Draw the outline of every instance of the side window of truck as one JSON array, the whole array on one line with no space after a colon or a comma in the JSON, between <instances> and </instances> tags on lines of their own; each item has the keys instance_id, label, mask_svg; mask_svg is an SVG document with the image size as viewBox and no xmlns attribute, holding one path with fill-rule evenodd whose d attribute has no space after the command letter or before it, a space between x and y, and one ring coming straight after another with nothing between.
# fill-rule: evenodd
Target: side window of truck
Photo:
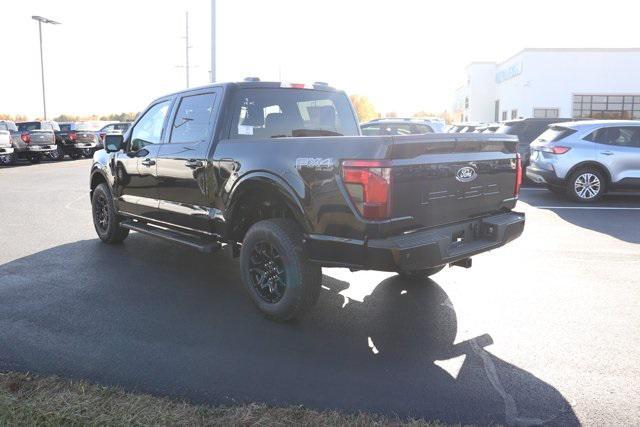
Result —
<instances>
[{"instance_id":1,"label":"side window of truck","mask_svg":"<svg viewBox=\"0 0 640 427\"><path fill-rule=\"evenodd\" d=\"M158 103L151 107L138 122L132 131L130 151L137 151L149 144L159 144L162 139L162 133L166 116L171 102L167 100Z\"/></svg>"},{"instance_id":2,"label":"side window of truck","mask_svg":"<svg viewBox=\"0 0 640 427\"><path fill-rule=\"evenodd\" d=\"M206 142L211 139L211 133L213 129L215 93L207 93L182 97L180 104L176 115L171 127L170 143L180 143L184 144Z\"/></svg>"}]
</instances>

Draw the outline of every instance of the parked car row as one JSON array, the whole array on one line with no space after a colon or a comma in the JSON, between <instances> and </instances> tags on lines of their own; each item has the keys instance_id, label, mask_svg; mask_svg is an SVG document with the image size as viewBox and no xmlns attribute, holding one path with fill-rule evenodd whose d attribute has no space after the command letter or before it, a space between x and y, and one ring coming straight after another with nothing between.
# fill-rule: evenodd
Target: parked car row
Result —
<instances>
[{"instance_id":1,"label":"parked car row","mask_svg":"<svg viewBox=\"0 0 640 427\"><path fill-rule=\"evenodd\" d=\"M54 121L43 121L15 122L4 120L0 122L0 164L9 165L14 164L19 159L25 159L32 163L38 163L45 158L53 160L63 160L66 155L74 159L92 157L94 152L102 148L105 136L109 134L123 134L131 124L127 122L105 124L100 122L74 122L58 123Z\"/></svg>"},{"instance_id":2,"label":"parked car row","mask_svg":"<svg viewBox=\"0 0 640 427\"><path fill-rule=\"evenodd\" d=\"M375 119L360 125L362 134L367 136L378 135L404 135L434 133L443 133L445 125L443 120L439 118L386 118L382 119Z\"/></svg>"}]
</instances>

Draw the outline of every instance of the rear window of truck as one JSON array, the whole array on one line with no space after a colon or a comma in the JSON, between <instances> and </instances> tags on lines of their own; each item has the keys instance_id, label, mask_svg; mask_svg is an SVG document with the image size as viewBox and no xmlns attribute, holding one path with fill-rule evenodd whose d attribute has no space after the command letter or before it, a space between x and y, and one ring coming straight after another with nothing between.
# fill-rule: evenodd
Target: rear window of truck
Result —
<instances>
[{"instance_id":1,"label":"rear window of truck","mask_svg":"<svg viewBox=\"0 0 640 427\"><path fill-rule=\"evenodd\" d=\"M37 130L41 129L40 122L24 122L22 123L18 123L17 126L18 127L18 131L23 132L27 132L33 130Z\"/></svg>"},{"instance_id":2,"label":"rear window of truck","mask_svg":"<svg viewBox=\"0 0 640 427\"><path fill-rule=\"evenodd\" d=\"M288 137L337 136L354 136L359 135L358 126L347 97L339 92L334 92L304 89L262 88L242 89L237 92L233 104L233 120L230 137L236 139L254 139Z\"/></svg>"}]
</instances>

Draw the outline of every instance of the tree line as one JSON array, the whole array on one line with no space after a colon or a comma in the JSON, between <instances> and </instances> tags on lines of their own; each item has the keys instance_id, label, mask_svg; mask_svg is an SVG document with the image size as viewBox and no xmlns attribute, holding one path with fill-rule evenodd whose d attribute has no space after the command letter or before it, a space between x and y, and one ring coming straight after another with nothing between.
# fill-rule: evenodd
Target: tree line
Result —
<instances>
[{"instance_id":1,"label":"tree line","mask_svg":"<svg viewBox=\"0 0 640 427\"><path fill-rule=\"evenodd\" d=\"M60 122L70 122L93 121L107 121L130 122L134 120L138 113L134 112L124 112L122 113L114 113L106 115L82 115L62 114L52 119L53 121ZM0 113L0 120L8 120L18 122L28 121L28 116L20 114L13 115ZM43 120L42 117L36 117L35 121Z\"/></svg>"},{"instance_id":2,"label":"tree line","mask_svg":"<svg viewBox=\"0 0 640 427\"><path fill-rule=\"evenodd\" d=\"M350 99L356 111L358 118L361 123L369 121L378 118L393 118L398 117L398 112L387 112L384 114L378 112L373 103L366 96L358 95L350 95ZM449 111L435 112L431 112L423 110L415 113L411 116L415 118L432 117L438 117L444 119L447 124L453 122L453 116Z\"/></svg>"}]
</instances>

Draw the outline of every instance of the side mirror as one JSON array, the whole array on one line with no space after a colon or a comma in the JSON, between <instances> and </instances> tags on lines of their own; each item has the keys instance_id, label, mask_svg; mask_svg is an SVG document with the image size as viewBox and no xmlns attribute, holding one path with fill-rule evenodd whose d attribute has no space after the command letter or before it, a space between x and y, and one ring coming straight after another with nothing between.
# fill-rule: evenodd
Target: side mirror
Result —
<instances>
[{"instance_id":1,"label":"side mirror","mask_svg":"<svg viewBox=\"0 0 640 427\"><path fill-rule=\"evenodd\" d=\"M106 135L105 138L104 145L106 152L110 153L119 151L123 148L124 144L124 140L123 135L114 134L112 135Z\"/></svg>"}]
</instances>

